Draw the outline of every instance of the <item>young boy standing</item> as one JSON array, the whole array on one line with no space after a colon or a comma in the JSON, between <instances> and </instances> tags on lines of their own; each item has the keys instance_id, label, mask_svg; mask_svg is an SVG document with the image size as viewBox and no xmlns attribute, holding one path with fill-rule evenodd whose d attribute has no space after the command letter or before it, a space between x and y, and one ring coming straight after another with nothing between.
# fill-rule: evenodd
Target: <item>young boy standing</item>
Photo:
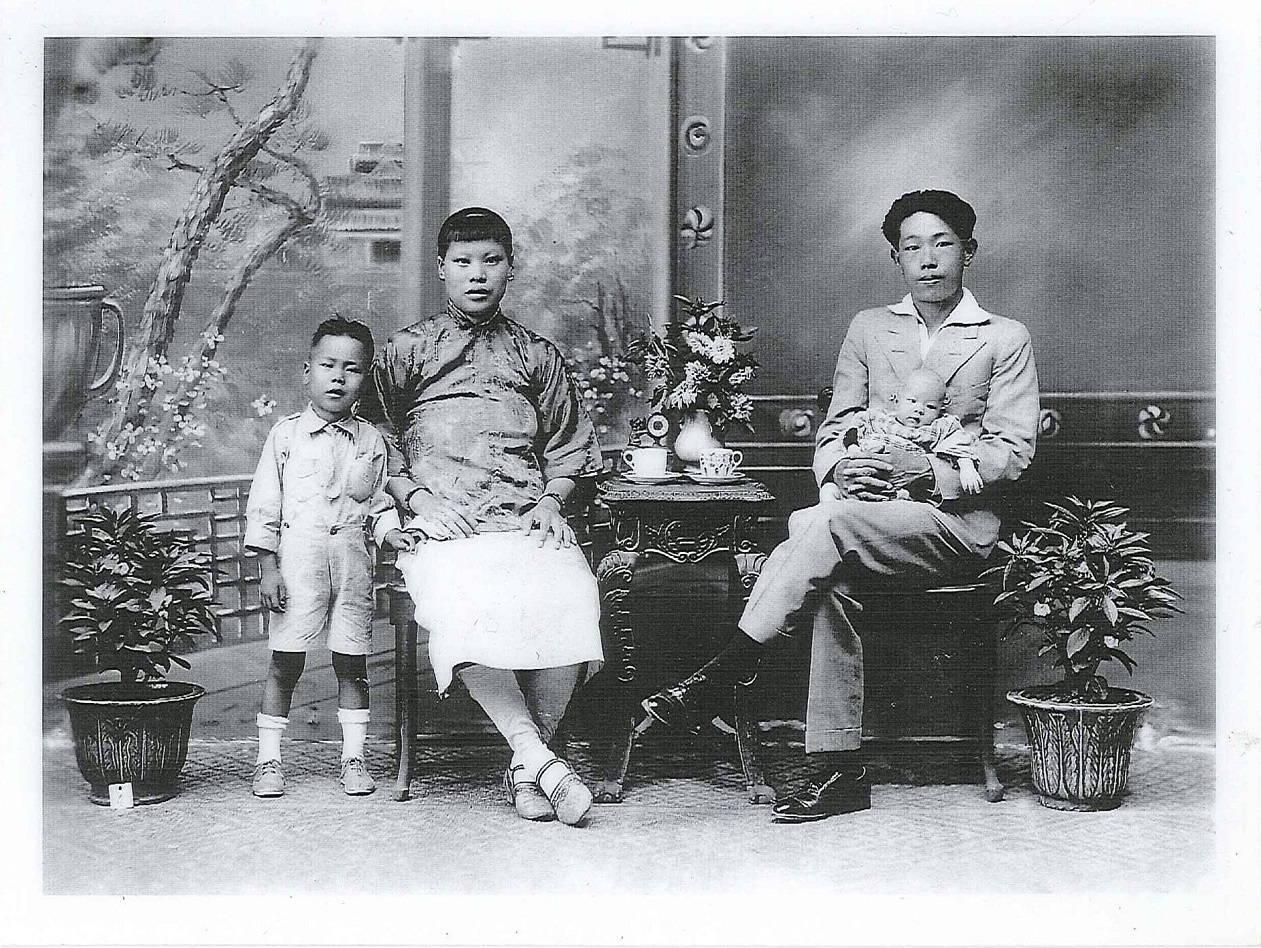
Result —
<instances>
[{"instance_id":1,"label":"young boy standing","mask_svg":"<svg viewBox=\"0 0 1261 948\"><path fill-rule=\"evenodd\" d=\"M253 778L253 794L272 798L284 794L280 747L295 687L305 666L306 654L325 630L338 684L338 714L343 736L341 779L346 794L365 795L376 789L362 756L369 718L366 654L370 651L374 607L373 564L364 532L370 520L375 540L399 550L411 550L415 541L400 529L395 506L383 489L387 476L387 449L381 433L352 413L374 353L371 331L362 323L333 316L316 328L302 378L311 402L305 410L278 421L269 434L249 492L245 545L260 554L262 603L272 614L269 632L271 655L258 721L260 750Z\"/></svg>"}]
</instances>

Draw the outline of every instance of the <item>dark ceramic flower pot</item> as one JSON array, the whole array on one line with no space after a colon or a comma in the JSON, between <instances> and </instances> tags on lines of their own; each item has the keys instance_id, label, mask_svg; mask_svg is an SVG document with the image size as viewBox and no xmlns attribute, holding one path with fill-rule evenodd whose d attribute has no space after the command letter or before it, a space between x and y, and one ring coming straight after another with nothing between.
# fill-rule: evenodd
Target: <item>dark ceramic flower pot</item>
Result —
<instances>
[{"instance_id":1,"label":"dark ceramic flower pot","mask_svg":"<svg viewBox=\"0 0 1261 948\"><path fill-rule=\"evenodd\" d=\"M1124 689L1109 689L1109 702L1094 704L1076 703L1050 698L1045 687L1013 690L1006 697L1021 709L1030 743L1032 779L1040 804L1052 808L1066 810L1109 810L1120 805L1126 792L1135 729L1143 711L1154 702L1150 696Z\"/></svg>"},{"instance_id":2,"label":"dark ceramic flower pot","mask_svg":"<svg viewBox=\"0 0 1261 948\"><path fill-rule=\"evenodd\" d=\"M79 769L91 787L90 796L93 803L109 805L109 784L131 783L136 804L160 802L178 793L178 778L186 759L194 705L206 690L197 684L164 681L138 684L104 682L70 687L61 695L69 713Z\"/></svg>"}]
</instances>

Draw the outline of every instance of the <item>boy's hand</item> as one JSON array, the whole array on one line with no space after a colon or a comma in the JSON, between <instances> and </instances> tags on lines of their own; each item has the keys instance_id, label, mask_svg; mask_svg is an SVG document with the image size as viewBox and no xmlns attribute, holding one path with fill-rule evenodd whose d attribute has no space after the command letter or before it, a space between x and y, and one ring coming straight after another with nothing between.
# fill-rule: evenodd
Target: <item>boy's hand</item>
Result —
<instances>
[{"instance_id":1,"label":"boy's hand","mask_svg":"<svg viewBox=\"0 0 1261 948\"><path fill-rule=\"evenodd\" d=\"M395 528L388 531L383 538L384 545L398 552L412 552L417 544L416 538L411 534L399 528Z\"/></svg>"},{"instance_id":2,"label":"boy's hand","mask_svg":"<svg viewBox=\"0 0 1261 948\"><path fill-rule=\"evenodd\" d=\"M569 547L576 543L576 536L551 496L543 498L532 508L521 515L520 522L520 531L528 536L533 536L537 533L540 548L550 540L553 548Z\"/></svg>"},{"instance_id":3,"label":"boy's hand","mask_svg":"<svg viewBox=\"0 0 1261 948\"><path fill-rule=\"evenodd\" d=\"M830 480L821 485L819 496L820 503L842 499L842 494L839 486L834 481Z\"/></svg>"},{"instance_id":4,"label":"boy's hand","mask_svg":"<svg viewBox=\"0 0 1261 948\"><path fill-rule=\"evenodd\" d=\"M271 612L283 612L286 606L288 595L287 588L276 564L275 557L271 555L264 559L261 567L260 588L260 595L263 606Z\"/></svg>"},{"instance_id":5,"label":"boy's hand","mask_svg":"<svg viewBox=\"0 0 1261 948\"><path fill-rule=\"evenodd\" d=\"M475 525L459 509L445 500L421 488L413 492L407 499L408 512L414 516L415 520L407 524L409 529L414 528L419 530L426 536L433 539L451 539L472 536L475 532Z\"/></svg>"}]
</instances>

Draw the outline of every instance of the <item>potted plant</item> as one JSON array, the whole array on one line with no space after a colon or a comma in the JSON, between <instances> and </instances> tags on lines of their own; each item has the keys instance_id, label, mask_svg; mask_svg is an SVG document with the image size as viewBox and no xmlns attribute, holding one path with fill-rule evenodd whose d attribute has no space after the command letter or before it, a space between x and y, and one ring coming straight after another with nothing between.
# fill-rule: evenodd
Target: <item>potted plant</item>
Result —
<instances>
[{"instance_id":1,"label":"potted plant","mask_svg":"<svg viewBox=\"0 0 1261 948\"><path fill-rule=\"evenodd\" d=\"M1136 724L1153 699L1139 692L1110 686L1098 669L1105 662L1116 661L1132 673L1135 663L1124 648L1137 634L1152 634L1146 622L1181 611L1174 603L1180 598L1166 579L1156 576L1145 534L1130 530L1125 519L1128 510L1112 501L1084 501L1071 496L1062 504L1048 503L1051 513L1047 525L1023 524L1028 530L998 545L1006 560L987 571L1001 588L994 602L1006 613L1008 631L1038 629L1043 639L1038 655L1050 654L1063 677L1055 684L1012 690L1007 697L1022 710L1030 743L1032 779L1040 804L1057 809L1100 810L1119 806L1125 791Z\"/></svg>"},{"instance_id":2,"label":"potted plant","mask_svg":"<svg viewBox=\"0 0 1261 948\"><path fill-rule=\"evenodd\" d=\"M655 385L651 407L680 416L681 424L673 445L676 457L689 469L697 469L701 450L722 446L718 437L734 422L751 430L752 399L741 388L754 377L758 364L751 355L737 350L737 345L751 341L755 329L743 329L735 319L715 313L723 304L675 295L680 305L680 318L670 321L663 336L655 334L633 347L632 358L643 363L646 375Z\"/></svg>"},{"instance_id":3,"label":"potted plant","mask_svg":"<svg viewBox=\"0 0 1261 948\"><path fill-rule=\"evenodd\" d=\"M200 685L163 679L173 663L188 668L188 662L171 651L175 645L193 646L192 635L207 634L220 639L210 593L211 567L208 556L193 549L190 539L158 528L153 517L96 505L76 517L65 543L63 586L69 593L68 612L59 622L72 637L73 650L90 658L99 672L118 671L119 679L69 687L62 696L69 712L79 768L91 787L91 800L108 805L110 784L131 784L135 803L157 802L173 797L186 756L194 703L206 692Z\"/></svg>"}]
</instances>

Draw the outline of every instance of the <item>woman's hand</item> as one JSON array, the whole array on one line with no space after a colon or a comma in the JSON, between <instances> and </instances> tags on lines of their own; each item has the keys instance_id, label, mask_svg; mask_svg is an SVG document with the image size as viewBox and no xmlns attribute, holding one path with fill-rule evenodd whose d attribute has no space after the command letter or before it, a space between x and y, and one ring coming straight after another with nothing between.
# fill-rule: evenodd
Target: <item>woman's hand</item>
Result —
<instances>
[{"instance_id":1,"label":"woman's hand","mask_svg":"<svg viewBox=\"0 0 1261 948\"><path fill-rule=\"evenodd\" d=\"M415 518L407 523L407 528L419 530L427 537L440 540L468 537L474 535L475 527L472 521L454 505L424 489L416 489L406 499L407 510Z\"/></svg>"},{"instance_id":2,"label":"woman's hand","mask_svg":"<svg viewBox=\"0 0 1261 948\"><path fill-rule=\"evenodd\" d=\"M520 518L520 531L528 536L538 535L538 546L542 546L550 540L553 548L569 547L576 543L576 536L561 512L559 502L554 496L546 495L532 508L524 512Z\"/></svg>"},{"instance_id":3,"label":"woman's hand","mask_svg":"<svg viewBox=\"0 0 1261 948\"><path fill-rule=\"evenodd\" d=\"M398 552L413 552L418 542L415 536L401 529L396 528L388 531L383 538L384 545Z\"/></svg>"}]
</instances>

